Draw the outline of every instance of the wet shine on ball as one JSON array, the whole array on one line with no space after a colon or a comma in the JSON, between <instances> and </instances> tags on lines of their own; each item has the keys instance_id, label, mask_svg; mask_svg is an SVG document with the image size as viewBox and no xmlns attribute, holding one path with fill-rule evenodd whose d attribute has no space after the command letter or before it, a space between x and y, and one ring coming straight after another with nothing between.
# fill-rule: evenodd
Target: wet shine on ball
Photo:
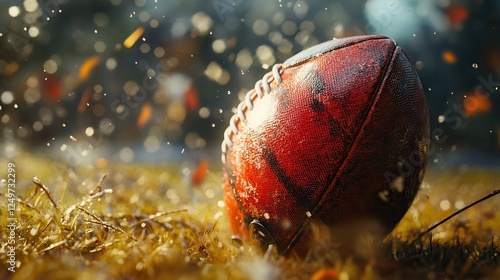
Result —
<instances>
[{"instance_id":1,"label":"wet shine on ball","mask_svg":"<svg viewBox=\"0 0 500 280\"><path fill-rule=\"evenodd\" d=\"M328 41L305 50L277 65L259 81L239 105L227 128L222 145L222 159L224 163L224 196L231 228L234 235L244 239L253 238L265 245L273 245L284 255L305 242L310 242L311 226L317 224L333 227L358 221L375 221L388 234L405 214L416 195L423 178L429 142L429 124L427 106L423 90L415 69L405 52L392 39L382 36L357 36Z\"/></svg>"}]
</instances>

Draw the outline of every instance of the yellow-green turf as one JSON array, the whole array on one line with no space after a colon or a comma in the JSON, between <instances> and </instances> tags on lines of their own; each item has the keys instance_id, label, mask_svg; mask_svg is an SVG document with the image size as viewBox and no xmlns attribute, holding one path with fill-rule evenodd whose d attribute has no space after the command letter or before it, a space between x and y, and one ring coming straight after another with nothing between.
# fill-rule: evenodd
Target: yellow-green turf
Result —
<instances>
[{"instance_id":1,"label":"yellow-green turf","mask_svg":"<svg viewBox=\"0 0 500 280\"><path fill-rule=\"evenodd\" d=\"M0 182L0 262L0 279L258 279L500 279L500 211L500 196L494 197L464 212L437 228L417 242L409 244L419 233L443 219L448 215L500 187L500 170L466 169L428 170L425 181L415 201L405 217L382 245L368 237L359 240L352 250L352 255L338 254L334 246L313 247L305 258L292 255L286 258L271 252L263 254L247 243L232 239L226 218L221 188L222 176L220 163L212 163L203 184L195 186L190 184L189 175L185 178L180 165L119 164L102 159L86 164L71 167L48 157L20 152L14 160L0 159L0 179L7 179L8 163L15 163L17 201L14 217L8 211L7 181ZM17 219L15 234L15 272L9 271L9 236L11 229L7 228L8 217Z\"/></svg>"}]
</instances>

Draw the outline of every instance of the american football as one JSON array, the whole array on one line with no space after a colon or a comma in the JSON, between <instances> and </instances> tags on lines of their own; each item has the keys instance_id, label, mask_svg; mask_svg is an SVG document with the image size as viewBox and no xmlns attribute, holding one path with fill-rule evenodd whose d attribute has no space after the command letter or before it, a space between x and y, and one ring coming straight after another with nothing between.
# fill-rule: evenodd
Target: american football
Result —
<instances>
[{"instance_id":1,"label":"american football","mask_svg":"<svg viewBox=\"0 0 500 280\"><path fill-rule=\"evenodd\" d=\"M500 1L290 0L130 1L0 0L0 280L65 279L343 280L500 279L500 27Z\"/></svg>"},{"instance_id":2,"label":"american football","mask_svg":"<svg viewBox=\"0 0 500 280\"><path fill-rule=\"evenodd\" d=\"M359 221L376 221L386 234L396 225L406 212L415 197L424 176L429 142L429 122L426 100L417 74L405 52L392 39L382 36L356 36L328 41L305 50L277 65L259 81L239 105L227 128L222 146L224 169L224 195L231 227L234 234L242 238L252 237L264 245L274 245L281 252L286 254L298 244L308 242L310 224L317 223L328 226Z\"/></svg>"}]
</instances>

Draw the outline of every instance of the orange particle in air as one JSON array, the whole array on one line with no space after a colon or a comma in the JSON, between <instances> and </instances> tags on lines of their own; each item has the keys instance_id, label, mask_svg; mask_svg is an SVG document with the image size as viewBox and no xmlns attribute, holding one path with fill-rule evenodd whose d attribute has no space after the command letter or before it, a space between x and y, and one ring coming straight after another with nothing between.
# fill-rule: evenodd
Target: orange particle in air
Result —
<instances>
[{"instance_id":1,"label":"orange particle in air","mask_svg":"<svg viewBox=\"0 0 500 280\"><path fill-rule=\"evenodd\" d=\"M208 163L206 159L202 159L195 170L194 170L193 174L191 178L191 182L193 185L197 185L201 183L204 179L207 173L208 167Z\"/></svg>"},{"instance_id":2,"label":"orange particle in air","mask_svg":"<svg viewBox=\"0 0 500 280\"><path fill-rule=\"evenodd\" d=\"M339 271L337 269L331 268L329 269L321 269L317 271L311 276L310 280L331 280L338 279L339 275Z\"/></svg>"},{"instance_id":3,"label":"orange particle in air","mask_svg":"<svg viewBox=\"0 0 500 280\"><path fill-rule=\"evenodd\" d=\"M18 63L16 62L10 62L5 68L4 66L3 74L7 75L5 76L10 76L17 72L18 71L20 67Z\"/></svg>"},{"instance_id":4,"label":"orange particle in air","mask_svg":"<svg viewBox=\"0 0 500 280\"><path fill-rule=\"evenodd\" d=\"M144 32L144 28L143 27L139 27L133 31L124 41L124 43L123 43L126 48L131 48L136 42Z\"/></svg>"},{"instance_id":5,"label":"orange particle in air","mask_svg":"<svg viewBox=\"0 0 500 280\"><path fill-rule=\"evenodd\" d=\"M79 73L79 79L82 80L82 81L87 79L92 71L98 64L100 61L101 60L99 56L92 56L83 62L80 68Z\"/></svg>"},{"instance_id":6,"label":"orange particle in air","mask_svg":"<svg viewBox=\"0 0 500 280\"><path fill-rule=\"evenodd\" d=\"M41 84L43 95L48 101L55 102L59 101L62 95L62 89L60 83L58 79L52 75L47 75L41 78Z\"/></svg>"},{"instance_id":7,"label":"orange particle in air","mask_svg":"<svg viewBox=\"0 0 500 280\"><path fill-rule=\"evenodd\" d=\"M136 124L138 128L142 128L151 118L153 109L152 110L152 106L148 103L146 103L142 108L138 118Z\"/></svg>"},{"instance_id":8,"label":"orange particle in air","mask_svg":"<svg viewBox=\"0 0 500 280\"><path fill-rule=\"evenodd\" d=\"M447 11L447 17L449 22L453 25L455 25L461 23L469 18L469 13L463 6L455 5L456 6L451 6Z\"/></svg>"},{"instance_id":9,"label":"orange particle in air","mask_svg":"<svg viewBox=\"0 0 500 280\"><path fill-rule=\"evenodd\" d=\"M234 48L238 41L236 36L234 36L230 38L227 45L229 49Z\"/></svg>"},{"instance_id":10,"label":"orange particle in air","mask_svg":"<svg viewBox=\"0 0 500 280\"><path fill-rule=\"evenodd\" d=\"M457 62L457 57L452 51L446 50L442 52L442 58L445 62L449 64L453 64Z\"/></svg>"},{"instance_id":11,"label":"orange particle in air","mask_svg":"<svg viewBox=\"0 0 500 280\"><path fill-rule=\"evenodd\" d=\"M464 108L464 112L470 116L488 112L492 110L492 104L490 99L484 92L480 91L470 95L466 95L466 96L463 101Z\"/></svg>"},{"instance_id":12,"label":"orange particle in air","mask_svg":"<svg viewBox=\"0 0 500 280\"><path fill-rule=\"evenodd\" d=\"M200 105L198 93L196 89L192 86L190 86L186 91L184 94L185 101L185 105L188 111L192 111L196 110L199 106Z\"/></svg>"},{"instance_id":13,"label":"orange particle in air","mask_svg":"<svg viewBox=\"0 0 500 280\"><path fill-rule=\"evenodd\" d=\"M82 113L84 113L87 107L88 101L89 103L91 93L90 89L86 89L83 93L81 98L77 107L77 112L81 114Z\"/></svg>"}]
</instances>

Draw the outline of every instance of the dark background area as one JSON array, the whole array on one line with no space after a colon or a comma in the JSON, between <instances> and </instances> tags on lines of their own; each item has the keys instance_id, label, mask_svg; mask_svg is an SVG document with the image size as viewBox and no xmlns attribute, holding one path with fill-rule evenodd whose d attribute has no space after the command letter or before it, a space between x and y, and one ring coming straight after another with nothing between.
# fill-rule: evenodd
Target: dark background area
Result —
<instances>
[{"instance_id":1,"label":"dark background area","mask_svg":"<svg viewBox=\"0 0 500 280\"><path fill-rule=\"evenodd\" d=\"M245 94L273 65L308 47L332 38L366 34L383 34L394 38L407 52L416 66L426 93L430 112L431 128L440 138L433 137L434 147L430 154L431 166L444 167L466 164L499 166L500 142L500 1L413 0L391 1L270 1L266 0L152 1L96 0L92 1L58 0L36 1L0 1L0 145L3 155L11 157L22 147L34 152L54 155L75 163L102 157L111 157L127 162L139 160L168 161L197 157L218 158L224 130L235 107ZM132 46L127 47L126 38L138 29L143 31Z\"/></svg>"}]
</instances>

